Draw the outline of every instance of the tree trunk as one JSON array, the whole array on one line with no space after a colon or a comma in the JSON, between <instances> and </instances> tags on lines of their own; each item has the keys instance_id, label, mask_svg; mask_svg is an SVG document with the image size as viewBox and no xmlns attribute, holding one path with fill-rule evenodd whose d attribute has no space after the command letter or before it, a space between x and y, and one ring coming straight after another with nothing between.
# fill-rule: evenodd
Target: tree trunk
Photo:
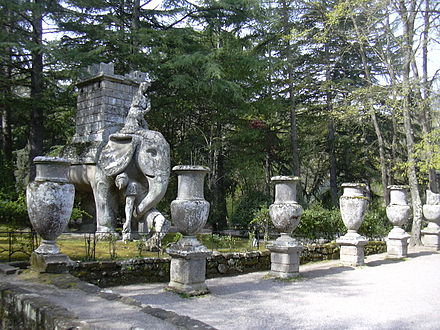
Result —
<instances>
[{"instance_id":1,"label":"tree trunk","mask_svg":"<svg viewBox=\"0 0 440 330\"><path fill-rule=\"evenodd\" d=\"M389 204L388 184L387 169L387 164L385 154L385 145L383 135L379 125L374 107L369 99L368 103L370 108L369 110L371 119L375 132L378 143L379 149L379 156L381 172L382 190L383 192L385 205ZM373 86L373 82L371 78L370 69L367 58L366 53L364 46L362 42L360 42L360 52L365 75L367 81L369 86ZM359 40L363 40L360 30L357 24L356 19L352 16L351 18L355 28L356 34Z\"/></svg>"},{"instance_id":2,"label":"tree trunk","mask_svg":"<svg viewBox=\"0 0 440 330\"><path fill-rule=\"evenodd\" d=\"M428 47L429 43L430 21L430 0L425 0L424 25L423 37L422 44L422 91L422 128L424 136L428 138L429 134L430 134L432 129L431 120L431 108L430 104L431 92L430 85L428 77ZM429 168L428 172L429 180L429 189L432 191L437 193L439 190L438 183L436 177L435 169ZM433 156L431 148L428 148L428 152L427 156L429 161L431 161ZM431 144L431 141L427 141L427 143Z\"/></svg>"},{"instance_id":3,"label":"tree trunk","mask_svg":"<svg viewBox=\"0 0 440 330\"><path fill-rule=\"evenodd\" d=\"M330 192L332 204L334 207L338 206L338 198L337 175L337 164L335 150L335 144L336 140L335 133L335 126L333 118L331 113L333 109L333 96L331 90L327 90L325 95L326 99L326 105L329 118L328 123L327 146L329 158L330 167L329 171L330 177ZM326 70L325 75L325 81L328 82L331 80L331 65L329 47L327 43L324 47L325 56L327 60Z\"/></svg>"},{"instance_id":4,"label":"tree trunk","mask_svg":"<svg viewBox=\"0 0 440 330\"><path fill-rule=\"evenodd\" d=\"M415 0L411 0L410 5L410 9L408 10L403 0L399 0L399 13L403 23L404 31L404 39L403 54L404 56L402 82L403 90L403 101L402 108L406 142L407 149L408 173L408 177L411 194L413 210L413 218L411 238L410 243L412 246L417 245L421 245L421 226L423 217L422 210L422 206L417 179L416 168L414 153L414 139L412 129L410 113L410 71L413 54L413 44L414 24L416 12L416 4Z\"/></svg>"},{"instance_id":5,"label":"tree trunk","mask_svg":"<svg viewBox=\"0 0 440 330\"><path fill-rule=\"evenodd\" d=\"M220 141L219 145L214 153L214 157L213 161L214 165L212 171L212 190L213 194L212 211L213 226L215 231L220 230L227 228L227 212L225 182L226 172L225 174L224 161L223 140L221 136L222 131L221 124L217 124L216 131L217 139L221 140Z\"/></svg>"},{"instance_id":6,"label":"tree trunk","mask_svg":"<svg viewBox=\"0 0 440 330\"><path fill-rule=\"evenodd\" d=\"M296 115L295 95L295 91L293 82L292 51L290 41L286 41L285 46L286 70L288 82L289 101L290 115L290 137L292 149L292 174L295 176L301 176L300 163L298 141L298 137ZM290 35L289 3L285 0L281 0L282 8L283 30L283 34L287 36Z\"/></svg>"},{"instance_id":7,"label":"tree trunk","mask_svg":"<svg viewBox=\"0 0 440 330\"><path fill-rule=\"evenodd\" d=\"M330 162L330 193L333 207L338 205L338 198L337 175L337 166L335 152L335 132L334 121L330 118L328 125L328 137L327 135L328 150Z\"/></svg>"},{"instance_id":8,"label":"tree trunk","mask_svg":"<svg viewBox=\"0 0 440 330\"><path fill-rule=\"evenodd\" d=\"M3 158L3 171L4 178L1 179L4 184L4 188L14 182L13 163L12 129L11 125L12 97L11 85L12 77L12 73L10 64L12 63L11 54L11 48L8 46L2 47L5 65L2 68L2 74L6 81L1 93L3 98L0 111L1 117L2 148ZM10 34L9 28L6 23L1 30L5 36ZM7 21L10 22L10 16L8 10L5 8L5 16Z\"/></svg>"},{"instance_id":9,"label":"tree trunk","mask_svg":"<svg viewBox=\"0 0 440 330\"><path fill-rule=\"evenodd\" d=\"M43 84L43 50L42 52L43 43L42 39L43 35L43 30L42 26L43 18L43 9L42 11L43 0L35 0L32 15L32 22L33 28L32 39L34 46L32 53L31 87L31 93L30 93L32 101L31 110L30 137L29 138L30 151L29 158L29 169L30 167L29 181L33 181L36 174L33 162L34 157L42 155L43 151L43 104L42 100Z\"/></svg>"},{"instance_id":10,"label":"tree trunk","mask_svg":"<svg viewBox=\"0 0 440 330\"><path fill-rule=\"evenodd\" d=\"M140 23L140 0L133 0L133 10L131 20L131 37L130 41L131 43L131 54L133 55L137 53L139 49L139 41L137 35L139 29ZM134 63L128 63L129 68L133 70L134 69L135 69L136 64Z\"/></svg>"}]
</instances>

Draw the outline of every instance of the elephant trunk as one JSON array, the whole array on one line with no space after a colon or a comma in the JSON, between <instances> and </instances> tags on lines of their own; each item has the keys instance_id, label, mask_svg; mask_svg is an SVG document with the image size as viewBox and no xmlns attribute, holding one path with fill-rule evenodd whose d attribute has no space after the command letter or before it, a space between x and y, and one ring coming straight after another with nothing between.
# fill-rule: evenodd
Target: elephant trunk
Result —
<instances>
[{"instance_id":1,"label":"elephant trunk","mask_svg":"<svg viewBox=\"0 0 440 330\"><path fill-rule=\"evenodd\" d=\"M164 196L166 192L168 184L168 175L158 175L154 177L147 177L148 182L149 186L149 190L147 195L144 198L138 205L136 209L136 216L140 217L146 214L148 211L156 206Z\"/></svg>"}]
</instances>

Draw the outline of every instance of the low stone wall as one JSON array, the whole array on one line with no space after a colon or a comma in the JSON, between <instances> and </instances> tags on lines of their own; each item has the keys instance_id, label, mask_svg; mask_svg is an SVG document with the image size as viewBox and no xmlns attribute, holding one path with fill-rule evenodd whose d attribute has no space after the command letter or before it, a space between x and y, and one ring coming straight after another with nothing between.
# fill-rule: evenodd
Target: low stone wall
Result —
<instances>
[{"instance_id":1,"label":"low stone wall","mask_svg":"<svg viewBox=\"0 0 440 330\"><path fill-rule=\"evenodd\" d=\"M160 282L169 282L170 258L142 258L140 259L134 259L115 261L87 262L77 262L70 270L71 274L83 280L97 285L101 287L105 287L128 284ZM268 271L270 268L270 251L254 251L256 252L236 253L224 253L214 252L212 256L207 260L207 267L206 274L207 278L236 275L259 271ZM315 244L307 245L301 255L301 264L325 260L332 260L339 259L339 246L335 243L329 243L325 244ZM365 248L365 255L387 252L385 242L369 242Z\"/></svg>"},{"instance_id":2,"label":"low stone wall","mask_svg":"<svg viewBox=\"0 0 440 330\"><path fill-rule=\"evenodd\" d=\"M253 251L255 252L237 253L224 253L214 252L212 256L207 261L206 277L210 278L243 274L252 272L270 270L270 251Z\"/></svg>"},{"instance_id":3,"label":"low stone wall","mask_svg":"<svg viewBox=\"0 0 440 330\"><path fill-rule=\"evenodd\" d=\"M78 262L70 268L69 272L73 275L84 281L95 284L102 287L114 286L128 284L144 283L165 282L169 282L170 259L166 258L140 258L138 259L133 259L113 261Z\"/></svg>"},{"instance_id":4,"label":"low stone wall","mask_svg":"<svg viewBox=\"0 0 440 330\"><path fill-rule=\"evenodd\" d=\"M80 323L72 313L65 309L55 305L44 299L14 285L6 283L0 283L0 329L27 329L31 330L36 329L87 329L89 328Z\"/></svg>"},{"instance_id":5,"label":"low stone wall","mask_svg":"<svg viewBox=\"0 0 440 330\"><path fill-rule=\"evenodd\" d=\"M300 263L303 264L310 262L314 262L326 260L336 260L340 258L340 247L334 242L323 244L313 244L307 245L301 255ZM366 256L374 254L384 253L387 251L386 242L382 241L369 241L365 247L364 251Z\"/></svg>"}]
</instances>

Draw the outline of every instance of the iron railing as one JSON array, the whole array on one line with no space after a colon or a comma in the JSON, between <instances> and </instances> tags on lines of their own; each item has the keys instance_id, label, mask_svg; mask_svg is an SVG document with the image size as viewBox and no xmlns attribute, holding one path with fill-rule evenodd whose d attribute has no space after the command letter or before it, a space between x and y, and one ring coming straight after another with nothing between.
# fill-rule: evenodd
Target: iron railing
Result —
<instances>
[{"instance_id":1,"label":"iron railing","mask_svg":"<svg viewBox=\"0 0 440 330\"><path fill-rule=\"evenodd\" d=\"M0 256L5 253L7 254L7 259L9 262L13 260L13 256L19 253L23 254L30 257L33 251L39 246L40 242L40 238L35 231L2 231L0 234L0 244L0 252Z\"/></svg>"}]
</instances>

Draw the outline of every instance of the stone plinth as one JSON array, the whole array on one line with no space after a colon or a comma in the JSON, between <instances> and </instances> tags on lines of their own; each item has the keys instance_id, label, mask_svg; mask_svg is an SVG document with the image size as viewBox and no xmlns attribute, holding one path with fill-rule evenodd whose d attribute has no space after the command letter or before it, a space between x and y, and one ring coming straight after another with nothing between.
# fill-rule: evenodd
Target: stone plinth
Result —
<instances>
[{"instance_id":1,"label":"stone plinth","mask_svg":"<svg viewBox=\"0 0 440 330\"><path fill-rule=\"evenodd\" d=\"M290 278L299 276L300 253L304 250L303 246L299 245L292 239L288 241L283 241L279 239L272 244L266 246L271 253L271 270L270 275L280 278Z\"/></svg>"},{"instance_id":2,"label":"stone plinth","mask_svg":"<svg viewBox=\"0 0 440 330\"><path fill-rule=\"evenodd\" d=\"M369 242L366 238L362 236L357 233L350 233L350 232L336 240L336 242L340 247L340 260L343 265L348 266L360 266L364 265L364 246Z\"/></svg>"},{"instance_id":3,"label":"stone plinth","mask_svg":"<svg viewBox=\"0 0 440 330\"><path fill-rule=\"evenodd\" d=\"M408 243L411 236L402 229L396 226L389 234L386 239L387 249L387 253L389 257L394 258L402 258L407 257L408 251Z\"/></svg>"},{"instance_id":4,"label":"stone plinth","mask_svg":"<svg viewBox=\"0 0 440 330\"><path fill-rule=\"evenodd\" d=\"M424 246L435 250L440 250L440 226L434 223L430 222L427 227L421 231L422 235L422 242Z\"/></svg>"},{"instance_id":5,"label":"stone plinth","mask_svg":"<svg viewBox=\"0 0 440 330\"><path fill-rule=\"evenodd\" d=\"M31 270L41 273L64 273L68 271L68 267L72 262L70 258L67 255L59 253L57 254L42 254L34 252L31 256L30 262L30 266Z\"/></svg>"},{"instance_id":6,"label":"stone plinth","mask_svg":"<svg viewBox=\"0 0 440 330\"><path fill-rule=\"evenodd\" d=\"M167 289L178 293L183 293L192 296L201 295L209 293L209 290L205 282L206 276L206 259L212 254L206 247L202 245L193 237L185 237L180 241L172 245L166 252L171 256L170 271L170 280Z\"/></svg>"}]
</instances>

